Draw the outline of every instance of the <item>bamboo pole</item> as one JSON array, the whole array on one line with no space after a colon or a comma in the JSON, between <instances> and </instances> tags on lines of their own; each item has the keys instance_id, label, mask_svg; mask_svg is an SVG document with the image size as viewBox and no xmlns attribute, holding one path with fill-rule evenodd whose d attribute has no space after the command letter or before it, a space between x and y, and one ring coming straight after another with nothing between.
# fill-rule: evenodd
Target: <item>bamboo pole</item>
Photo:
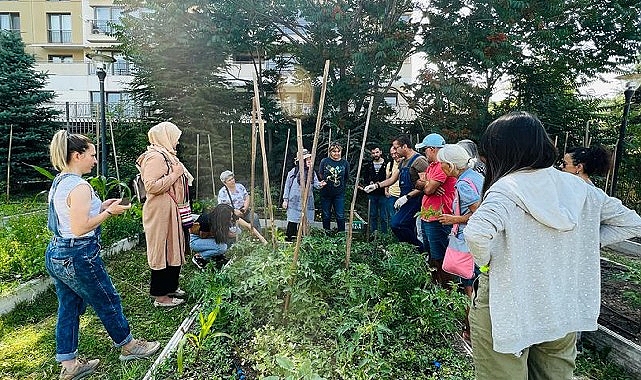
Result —
<instances>
[{"instance_id":1,"label":"bamboo pole","mask_svg":"<svg viewBox=\"0 0 641 380\"><path fill-rule=\"evenodd\" d=\"M556 135L554 141L554 147L557 148L558 144L557 146L558 140L558 135Z\"/></svg>"},{"instance_id":2,"label":"bamboo pole","mask_svg":"<svg viewBox=\"0 0 641 380\"><path fill-rule=\"evenodd\" d=\"M233 123L230 123L230 145L231 165L231 171L234 172L234 148L233 129Z\"/></svg>"},{"instance_id":3,"label":"bamboo pole","mask_svg":"<svg viewBox=\"0 0 641 380\"><path fill-rule=\"evenodd\" d=\"M567 150L567 146L569 137L569 131L566 131L565 141L564 146L563 152L564 156Z\"/></svg>"},{"instance_id":4,"label":"bamboo pole","mask_svg":"<svg viewBox=\"0 0 641 380\"><path fill-rule=\"evenodd\" d=\"M311 158L311 167L308 173L305 183L304 192L302 196L302 202L303 218L306 213L308 197L307 194L310 189L314 173L315 158L318 144L318 137L320 133L320 129L322 122L322 117L325 100L330 61L326 59L325 64L321 92L317 117L315 130L312 147ZM292 268L296 268L299 254L302 235L302 228L299 228L298 230L292 265Z\"/></svg>"},{"instance_id":5,"label":"bamboo pole","mask_svg":"<svg viewBox=\"0 0 641 380\"><path fill-rule=\"evenodd\" d=\"M257 151L256 150L257 113L256 106L256 102L255 98L252 98L252 105L251 128L251 156L250 179L250 209L254 210L255 190L255 164ZM250 223L253 229L253 217Z\"/></svg>"},{"instance_id":6,"label":"bamboo pole","mask_svg":"<svg viewBox=\"0 0 641 380\"><path fill-rule=\"evenodd\" d=\"M262 117L260 103L257 79L254 75L254 89L258 123L260 138L262 158L264 189L267 195L265 198L269 214L269 228L271 232L272 248L276 249L276 236L273 232L274 226L274 213L270 187L269 174L267 164L267 159L265 143L265 136L264 121Z\"/></svg>"},{"instance_id":7,"label":"bamboo pole","mask_svg":"<svg viewBox=\"0 0 641 380\"><path fill-rule=\"evenodd\" d=\"M118 161L116 148L113 130L113 122L110 118L109 122L111 138L113 152L116 174L117 181L120 183L120 179ZM122 197L122 189L120 192L120 196Z\"/></svg>"},{"instance_id":8,"label":"bamboo pole","mask_svg":"<svg viewBox=\"0 0 641 380\"><path fill-rule=\"evenodd\" d=\"M358 165L351 205L350 208L350 216L348 230L348 235L346 241L346 248L345 267L349 269L351 252L351 246L353 231L354 208L355 206L357 196L361 170L364 154L371 114L373 106L374 96L373 94L370 98L370 102L368 108L365 126L363 134L361 150Z\"/></svg>"},{"instance_id":9,"label":"bamboo pole","mask_svg":"<svg viewBox=\"0 0 641 380\"><path fill-rule=\"evenodd\" d=\"M291 129L288 128L287 132L286 147L285 147L283 163L281 178L280 190L279 195L280 193L280 200L282 204L283 198L284 187L285 181L285 177L287 158L289 143Z\"/></svg>"},{"instance_id":10,"label":"bamboo pole","mask_svg":"<svg viewBox=\"0 0 641 380\"><path fill-rule=\"evenodd\" d=\"M348 159L349 150L350 142L350 137L351 129L348 130L347 139L345 153L345 157L347 161Z\"/></svg>"},{"instance_id":11,"label":"bamboo pole","mask_svg":"<svg viewBox=\"0 0 641 380\"><path fill-rule=\"evenodd\" d=\"M196 139L196 175L195 198L198 199L199 197L199 159L200 155L199 151L200 145L200 134L197 134Z\"/></svg>"},{"instance_id":12,"label":"bamboo pole","mask_svg":"<svg viewBox=\"0 0 641 380\"><path fill-rule=\"evenodd\" d=\"M10 127L9 144L8 149L7 166L7 170L6 191L6 200L8 203L10 196L10 165L11 161L12 145L13 128L13 124L11 124Z\"/></svg>"},{"instance_id":13,"label":"bamboo pole","mask_svg":"<svg viewBox=\"0 0 641 380\"><path fill-rule=\"evenodd\" d=\"M297 147L297 161L299 169L299 178L298 180L300 185L301 199L301 205L302 203L302 199L305 199L308 195L306 179L304 175L305 164L302 153L304 149L302 139L302 121L299 117L295 119L296 125ZM308 222L307 218L306 207L303 206L298 231L302 231L299 236L307 235L309 229L307 228ZM298 251L295 249L294 256L294 260L298 260Z\"/></svg>"},{"instance_id":14,"label":"bamboo pole","mask_svg":"<svg viewBox=\"0 0 641 380\"><path fill-rule=\"evenodd\" d=\"M330 156L329 147L331 145L332 139L332 131L331 126L329 130L328 142L328 146L327 157L329 157Z\"/></svg>"},{"instance_id":15,"label":"bamboo pole","mask_svg":"<svg viewBox=\"0 0 641 380\"><path fill-rule=\"evenodd\" d=\"M212 152L210 135L208 133L207 137L208 141L209 154L210 166L211 176L212 188L213 196L214 196L218 195L216 193L215 178L213 164L213 157Z\"/></svg>"},{"instance_id":16,"label":"bamboo pole","mask_svg":"<svg viewBox=\"0 0 641 380\"><path fill-rule=\"evenodd\" d=\"M314 136L313 140L311 156L310 169L308 172L307 179L304 183L302 198L302 208L301 223L298 228L296 241L294 249L292 264L293 273L297 267L298 260L302 235L303 220L306 222L307 202L308 194L314 175L314 168L320 130L325 100L330 61L326 59L324 70L318 111ZM297 137L299 148L299 154L302 153L302 123L297 118ZM284 302L284 312L287 313L289 306L291 293L286 292ZM293 287L294 278L292 277L289 283ZM299 165L301 165L302 157L299 155Z\"/></svg>"}]
</instances>

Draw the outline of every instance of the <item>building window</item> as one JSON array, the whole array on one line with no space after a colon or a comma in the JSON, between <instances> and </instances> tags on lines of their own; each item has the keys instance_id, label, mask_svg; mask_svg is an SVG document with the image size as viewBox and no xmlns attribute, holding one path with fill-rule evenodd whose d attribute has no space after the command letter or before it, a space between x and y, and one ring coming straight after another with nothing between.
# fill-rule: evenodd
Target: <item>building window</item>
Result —
<instances>
[{"instance_id":1,"label":"building window","mask_svg":"<svg viewBox=\"0 0 641 380\"><path fill-rule=\"evenodd\" d=\"M48 15L48 39L49 43L71 43L72 32L71 31L71 14L56 14L52 13Z\"/></svg>"},{"instance_id":2,"label":"building window","mask_svg":"<svg viewBox=\"0 0 641 380\"><path fill-rule=\"evenodd\" d=\"M73 56L71 55L48 55L48 62L55 63L73 63Z\"/></svg>"},{"instance_id":3,"label":"building window","mask_svg":"<svg viewBox=\"0 0 641 380\"><path fill-rule=\"evenodd\" d=\"M107 65L106 72L110 75L131 75L134 70L133 64L125 59L122 55L113 55L113 57L116 61L114 63ZM96 65L92 63L89 63L89 67L88 74L92 75L96 74Z\"/></svg>"},{"instance_id":4,"label":"building window","mask_svg":"<svg viewBox=\"0 0 641 380\"><path fill-rule=\"evenodd\" d=\"M390 106L395 107L398 105L398 94L396 93L387 93L384 98L386 103Z\"/></svg>"},{"instance_id":5,"label":"building window","mask_svg":"<svg viewBox=\"0 0 641 380\"><path fill-rule=\"evenodd\" d=\"M115 29L115 26L120 25L120 20L122 12L122 8L114 7L94 7L94 19L92 23L92 34L106 34L110 35L114 33Z\"/></svg>"},{"instance_id":6,"label":"building window","mask_svg":"<svg viewBox=\"0 0 641 380\"><path fill-rule=\"evenodd\" d=\"M20 18L19 13L0 13L0 30L5 30L19 32L20 30Z\"/></svg>"}]
</instances>

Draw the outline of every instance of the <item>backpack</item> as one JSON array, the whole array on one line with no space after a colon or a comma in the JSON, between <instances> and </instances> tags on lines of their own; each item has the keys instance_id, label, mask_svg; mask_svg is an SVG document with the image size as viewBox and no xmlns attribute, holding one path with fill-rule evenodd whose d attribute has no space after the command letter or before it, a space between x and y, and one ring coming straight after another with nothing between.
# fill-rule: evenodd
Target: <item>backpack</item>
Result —
<instances>
[{"instance_id":1,"label":"backpack","mask_svg":"<svg viewBox=\"0 0 641 380\"><path fill-rule=\"evenodd\" d=\"M139 172L132 181L132 188L136 196L140 203L144 203L146 199L147 195L146 189L145 189L143 180L140 172L141 168L137 165L136 166ZM166 154L161 153L168 167L167 174L169 174L171 170L171 164L169 160L165 155Z\"/></svg>"},{"instance_id":2,"label":"backpack","mask_svg":"<svg viewBox=\"0 0 641 380\"><path fill-rule=\"evenodd\" d=\"M139 174L138 172L132 181L132 188L134 191L136 197L139 201L140 203L144 203L146 199L146 192L142 178L140 173Z\"/></svg>"}]
</instances>

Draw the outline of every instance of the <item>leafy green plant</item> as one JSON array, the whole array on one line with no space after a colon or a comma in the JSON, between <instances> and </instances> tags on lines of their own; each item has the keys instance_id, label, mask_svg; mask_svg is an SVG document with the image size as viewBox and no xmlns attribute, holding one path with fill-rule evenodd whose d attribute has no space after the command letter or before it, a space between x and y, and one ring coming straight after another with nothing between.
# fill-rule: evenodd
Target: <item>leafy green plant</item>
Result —
<instances>
[{"instance_id":1,"label":"leafy green plant","mask_svg":"<svg viewBox=\"0 0 641 380\"><path fill-rule=\"evenodd\" d=\"M178 373L182 374L184 370L184 349L185 345L188 341L196 348L195 357L197 358L205 342L208 338L225 337L231 339L233 338L229 334L221 332L211 332L212 327L220 311L220 306L222 299L220 296L216 301L216 307L205 318L202 312L199 314L200 330L197 335L192 333L187 333L183 338L179 344L177 352Z\"/></svg>"},{"instance_id":2,"label":"leafy green plant","mask_svg":"<svg viewBox=\"0 0 641 380\"><path fill-rule=\"evenodd\" d=\"M112 194L119 193L115 195L119 197L124 196L130 198L132 193L130 187L124 182L120 181L116 178L112 177L107 178L101 175L90 177L87 180L91 185L102 200L106 199Z\"/></svg>"}]
</instances>

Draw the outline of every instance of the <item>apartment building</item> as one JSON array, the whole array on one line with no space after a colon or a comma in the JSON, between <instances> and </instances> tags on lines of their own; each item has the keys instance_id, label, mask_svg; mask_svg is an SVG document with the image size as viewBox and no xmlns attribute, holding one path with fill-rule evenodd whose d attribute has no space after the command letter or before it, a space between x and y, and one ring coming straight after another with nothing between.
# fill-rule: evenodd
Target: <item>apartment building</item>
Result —
<instances>
[{"instance_id":1,"label":"apartment building","mask_svg":"<svg viewBox=\"0 0 641 380\"><path fill-rule=\"evenodd\" d=\"M107 106L127 104L129 98L125 88L131 80L131 66L119 53L118 44L113 34L114 26L119 23L122 7L117 6L110 0L0 0L0 29L19 32L26 47L26 52L35 56L37 64L36 70L49 73L49 82L46 89L54 91L57 96L54 100L56 107L64 111L68 109L70 118L94 118L100 100L99 81L96 75L96 66L85 54L99 52L113 57L116 61L106 68L105 90Z\"/></svg>"}]
</instances>

